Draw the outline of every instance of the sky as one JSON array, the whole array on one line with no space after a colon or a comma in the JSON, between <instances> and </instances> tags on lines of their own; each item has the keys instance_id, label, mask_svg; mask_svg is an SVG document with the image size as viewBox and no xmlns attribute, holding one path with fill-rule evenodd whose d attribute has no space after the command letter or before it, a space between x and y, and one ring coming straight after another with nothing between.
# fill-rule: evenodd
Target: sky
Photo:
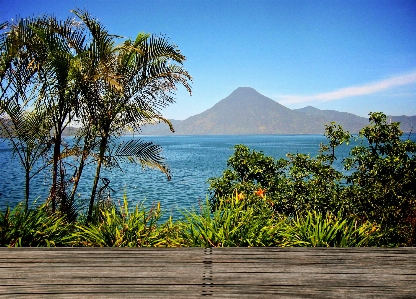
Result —
<instances>
[{"instance_id":1,"label":"sky","mask_svg":"<svg viewBox=\"0 0 416 299\"><path fill-rule=\"evenodd\" d=\"M338 110L366 117L369 112L381 111L389 115L416 115L416 0L401 1L397 0L318 1L240 0L154 0L150 1L132 0L44 0L0 0L0 22L23 17L50 14L62 19L73 16L69 10L77 8L84 9L99 20L110 32L128 38L134 38L140 32L163 35L176 45L186 57L184 67L193 78L191 97L182 86L176 92L176 102L162 112L166 118L182 120L204 111L226 97L238 87L252 87L262 94L291 109L313 106L320 109Z\"/></svg>"}]
</instances>

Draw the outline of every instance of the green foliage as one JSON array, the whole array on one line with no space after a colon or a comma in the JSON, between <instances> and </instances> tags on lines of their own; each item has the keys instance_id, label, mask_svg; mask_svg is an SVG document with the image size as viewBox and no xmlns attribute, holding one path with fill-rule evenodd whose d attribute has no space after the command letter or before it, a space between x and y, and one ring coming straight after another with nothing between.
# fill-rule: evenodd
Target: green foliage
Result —
<instances>
[{"instance_id":1,"label":"green foliage","mask_svg":"<svg viewBox=\"0 0 416 299\"><path fill-rule=\"evenodd\" d=\"M236 192L255 205L265 195L277 214L293 217L307 213L312 210L324 215L328 213L349 218L351 214L358 216L363 226L368 221L376 223L383 232L378 242L383 245L411 245L416 243L416 144L409 140L402 140L398 123L387 123L385 114L379 113L370 113L370 125L362 129L357 138L361 140L360 144L352 149L349 156L342 162L347 173L342 172L334 167L333 163L336 159L336 147L344 143L349 143L351 135L340 126L333 123L326 127L327 144L321 144L318 156L313 158L303 154L287 154L288 159L275 160L260 153L253 151L242 145L237 145L233 156L227 162L228 167L220 178L210 178L211 202L215 211L219 206L220 198L228 196ZM262 190L262 196L257 196L257 190Z\"/></svg>"},{"instance_id":2,"label":"green foliage","mask_svg":"<svg viewBox=\"0 0 416 299\"><path fill-rule=\"evenodd\" d=\"M283 246L329 247L350 247L369 246L376 245L379 238L378 227L368 222L360 224L357 219L352 217L348 218L337 217L330 213L324 214L314 211L309 211L304 215L297 216L286 223L285 229L281 230L280 235L283 240Z\"/></svg>"},{"instance_id":3,"label":"green foliage","mask_svg":"<svg viewBox=\"0 0 416 299\"><path fill-rule=\"evenodd\" d=\"M195 246L210 247L250 246L311 246L315 247L322 246L330 247L363 246L379 245L384 240L378 225L368 222L361 223L357 217L334 216L330 213L323 214L315 210L289 218L277 215L266 198L254 205L239 197L237 193L231 197L220 200L218 208L212 211L208 201L201 207L201 211L184 211L184 219L174 222L169 218L163 223L160 218L162 214L159 204L148 209L142 203L130 211L126 197L119 209L113 204L103 204L96 207L97 213L92 221L88 222L81 218L74 225L67 224L64 217L50 213L47 207L43 206L30 210L25 214L21 206L16 207L11 213L9 208L5 214L0 213L0 246L36 246L143 247L161 247Z\"/></svg>"},{"instance_id":4,"label":"green foliage","mask_svg":"<svg viewBox=\"0 0 416 299\"><path fill-rule=\"evenodd\" d=\"M175 222L170 218L166 222L161 221L162 212L159 204L148 209L141 203L132 210L129 209L126 197L119 209L110 201L96 204L88 220L78 217L73 224L68 224L69 216L50 212L46 205L25 211L20 204L12 212L9 208L4 213L0 212L0 246L113 246L122 247L165 246L197 246L214 247L237 246L310 246L314 247L379 246L415 245L416 236L416 144L409 140L402 140L398 123L387 123L385 114L373 112L370 116L370 125L361 130L357 138L362 142L352 149L349 156L342 162L347 172L343 173L334 167L337 146L350 141L351 135L333 123L326 127L327 144L321 144L319 153L315 158L302 154L287 154L288 159L276 160L261 153L253 151L242 145L237 145L233 156L229 159L222 177L210 179L212 197L203 205L198 213L194 210L183 212L184 218ZM139 142L115 148L116 153L129 152L130 147L138 148L150 146Z\"/></svg>"},{"instance_id":5,"label":"green foliage","mask_svg":"<svg viewBox=\"0 0 416 299\"><path fill-rule=\"evenodd\" d=\"M280 180L279 187L275 193L270 195L275 203L276 212L292 216L299 212L307 210L314 210L324 212L329 210L334 211L340 210L342 201L339 201L340 187L340 182L343 177L341 173L333 168L332 164L326 163L327 161L321 157L313 158L303 154L288 154L290 165L287 170L285 178Z\"/></svg>"},{"instance_id":6,"label":"green foliage","mask_svg":"<svg viewBox=\"0 0 416 299\"><path fill-rule=\"evenodd\" d=\"M334 216L331 212L325 214L315 211L309 211L304 214L291 218L275 215L265 199L263 209L255 208L235 195L228 199L220 199L219 204L213 212L208 202L201 207L201 213L185 211L185 239L189 240L191 246L217 247L246 246L278 246L285 247L290 246L329 247L375 246L382 236L377 225L368 222L362 223L355 217Z\"/></svg>"},{"instance_id":7,"label":"green foliage","mask_svg":"<svg viewBox=\"0 0 416 299\"><path fill-rule=\"evenodd\" d=\"M128 128L136 131L146 124L164 121L174 131L171 122L161 115L161 109L174 102L174 94L178 85L183 85L190 94L192 77L182 66L186 58L174 44L166 37L140 33L135 40L127 40L116 46L119 36L110 34L102 24L87 12L78 9L73 11L78 19L68 18L62 22L51 15L35 18L19 18L15 21L2 23L0 30L0 124L6 123L15 125L14 133L18 133L19 141L23 138L26 143L26 158L25 162L26 176L26 202L28 201L29 183L32 162L38 160L40 154L52 147L52 180L49 197L52 210L70 211L67 207L72 205L81 176L88 157L92 157L97 163L96 171L90 197L89 214L90 218L97 193L97 189L102 165L114 165L123 158L131 162L137 162L143 166L157 168L170 177L168 168L160 154L160 148L150 142L131 142L120 145L116 148L110 146L113 138L118 136ZM71 154L81 158L74 174L72 191L69 197L66 191L64 160ZM78 131L81 135L73 149L63 148L65 144L63 137L64 130L73 121L77 122L81 127ZM23 110L32 111L24 120L17 123L11 109L7 109L11 103ZM18 149L21 158L22 150Z\"/></svg>"},{"instance_id":8,"label":"green foliage","mask_svg":"<svg viewBox=\"0 0 416 299\"><path fill-rule=\"evenodd\" d=\"M164 223L159 225L160 218L162 214L159 204L147 210L143 204L137 205L134 210L129 210L127 199L125 196L123 204L118 211L115 205L111 205L99 210L100 214L96 216L96 221L91 221L83 225L77 225L78 230L75 234L77 240L73 245L108 247L146 247L155 246L172 247L181 246L184 241L180 238L178 224L173 223L171 218Z\"/></svg>"},{"instance_id":9,"label":"green foliage","mask_svg":"<svg viewBox=\"0 0 416 299\"><path fill-rule=\"evenodd\" d=\"M353 173L347 179L349 184L348 195L353 204L356 214L371 221L375 221L386 229L386 242L391 243L412 245L416 243L416 143L409 140L400 139L402 133L399 129L399 123L387 123L386 116L381 113L370 113L370 125L362 129L359 134L359 138L363 139L360 145L352 149L351 156L346 159L345 168Z\"/></svg>"},{"instance_id":10,"label":"green foliage","mask_svg":"<svg viewBox=\"0 0 416 299\"><path fill-rule=\"evenodd\" d=\"M293 215L300 211L311 209L322 211L340 209L340 204L337 199L340 192L340 182L343 178L343 174L333 168L332 163L328 162L327 156L321 155L316 158L311 158L307 155L301 154L288 154L288 160L281 159L277 161L260 153L253 151L242 145L236 145L234 154L227 162L229 168L224 171L222 177L210 179L211 203L215 208L218 204L218 200L223 196L228 196L234 192L242 193L250 202L254 203L260 199L255 193L259 189L265 190L268 199L272 204L276 212L280 214Z\"/></svg>"},{"instance_id":11,"label":"green foliage","mask_svg":"<svg viewBox=\"0 0 416 299\"><path fill-rule=\"evenodd\" d=\"M228 168L223 173L222 177L209 179L210 188L212 195L210 201L214 208L218 206L221 198L228 197L236 192L243 193L247 201L255 202L258 198L253 193L260 189L265 189L268 193L272 193L278 189L279 184L279 180L284 179L285 168L289 163L283 159L276 161L271 157L267 157L261 152L257 152L250 149L243 145L236 145L234 155L230 157L227 163Z\"/></svg>"},{"instance_id":12,"label":"green foliage","mask_svg":"<svg viewBox=\"0 0 416 299\"><path fill-rule=\"evenodd\" d=\"M325 125L325 135L328 140L328 145L321 144L320 147L321 147L320 151L322 154L321 159L325 158L332 163L336 159L335 151L336 147L341 145L345 143L345 144L349 144L350 140L352 136L348 132L344 131L342 127L333 122L329 125ZM329 155L324 153L330 151Z\"/></svg>"},{"instance_id":13,"label":"green foliage","mask_svg":"<svg viewBox=\"0 0 416 299\"><path fill-rule=\"evenodd\" d=\"M272 246L275 242L274 238L270 235L277 230L268 228L273 226L274 223L280 220L275 220L272 209L264 202L263 206L256 206L250 204L243 199L239 199L237 194L226 199L219 199L216 210L211 212L211 207L208 201L202 206L200 213L193 211L184 211L185 221L184 238L189 240L191 246L215 247L246 246Z\"/></svg>"},{"instance_id":14,"label":"green foliage","mask_svg":"<svg viewBox=\"0 0 416 299\"><path fill-rule=\"evenodd\" d=\"M67 223L65 216L58 213L50 213L49 208L45 205L26 211L20 203L11 211L9 207L4 213L0 211L0 246L17 247L46 247L65 246L71 243L71 233L73 226Z\"/></svg>"}]
</instances>

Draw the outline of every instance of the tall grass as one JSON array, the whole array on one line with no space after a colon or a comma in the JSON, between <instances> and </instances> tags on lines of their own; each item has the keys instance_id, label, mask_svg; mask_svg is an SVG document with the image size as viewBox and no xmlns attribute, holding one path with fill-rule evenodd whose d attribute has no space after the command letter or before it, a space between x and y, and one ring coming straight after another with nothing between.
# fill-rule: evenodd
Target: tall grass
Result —
<instances>
[{"instance_id":1,"label":"tall grass","mask_svg":"<svg viewBox=\"0 0 416 299\"><path fill-rule=\"evenodd\" d=\"M196 210L183 212L184 218L184 238L189 240L191 246L218 247L243 246L271 246L273 243L270 237L270 231L266 230L276 221L271 210L264 206L259 213L259 206L249 205L242 200L239 200L237 195L224 199L220 199L214 212L208 200L201 206L199 214Z\"/></svg>"},{"instance_id":2,"label":"tall grass","mask_svg":"<svg viewBox=\"0 0 416 299\"><path fill-rule=\"evenodd\" d=\"M77 238L76 245L84 246L115 247L155 247L166 246L170 247L183 246L184 242L179 233L179 224L173 222L170 217L165 223L159 223L162 213L159 203L147 210L143 203L136 205L135 209L130 211L126 195L121 206L117 209L116 205L110 205L103 209L99 209L98 213L95 221L83 224L76 225L77 231L73 234Z\"/></svg>"},{"instance_id":3,"label":"tall grass","mask_svg":"<svg viewBox=\"0 0 416 299\"><path fill-rule=\"evenodd\" d=\"M295 246L318 247L345 247L372 246L377 244L377 240L380 238L380 234L378 233L379 227L369 222L359 224L356 218L344 218L340 216L335 216L330 213L324 214L314 211L310 211L303 215L299 215L286 223L286 228L280 231L280 236L283 241L282 246Z\"/></svg>"},{"instance_id":4,"label":"tall grass","mask_svg":"<svg viewBox=\"0 0 416 299\"><path fill-rule=\"evenodd\" d=\"M65 216L59 213L51 213L46 203L34 209L25 210L24 204L19 204L12 210L8 207L4 213L0 211L0 246L17 247L33 247L68 246L71 242L73 226L71 223L68 223Z\"/></svg>"},{"instance_id":5,"label":"tall grass","mask_svg":"<svg viewBox=\"0 0 416 299\"><path fill-rule=\"evenodd\" d=\"M46 204L25 212L23 205L19 205L12 210L7 209L4 213L0 212L0 246L77 246L120 247L174 247L187 246L210 247L253 246L284 246L333 247L366 246L384 245L380 227L369 222L361 223L355 218L312 211L290 218L275 213L266 200L260 198L256 203L245 201L236 195L220 200L214 211L208 200L200 206L200 210L183 211L183 218L173 222L172 217L164 221L160 220L163 213L159 203L147 208L142 202L131 209L125 196L122 204L116 205L112 203L97 206L93 218L88 221L80 216L74 223L69 223L65 217L57 213L51 213Z\"/></svg>"}]
</instances>

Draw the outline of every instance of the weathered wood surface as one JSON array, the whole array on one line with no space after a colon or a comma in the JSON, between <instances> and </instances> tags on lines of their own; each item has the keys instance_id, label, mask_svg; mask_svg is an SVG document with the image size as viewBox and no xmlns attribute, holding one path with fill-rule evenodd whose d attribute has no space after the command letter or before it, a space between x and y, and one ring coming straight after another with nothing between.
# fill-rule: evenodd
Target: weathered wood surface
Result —
<instances>
[{"instance_id":1,"label":"weathered wood surface","mask_svg":"<svg viewBox=\"0 0 416 299\"><path fill-rule=\"evenodd\" d=\"M194 298L204 296L215 298L416 298L416 248L395 248L391 249L375 248L212 248L145 249L81 248L57 248L53 249L23 248L0 248L0 298L11 298Z\"/></svg>"}]
</instances>

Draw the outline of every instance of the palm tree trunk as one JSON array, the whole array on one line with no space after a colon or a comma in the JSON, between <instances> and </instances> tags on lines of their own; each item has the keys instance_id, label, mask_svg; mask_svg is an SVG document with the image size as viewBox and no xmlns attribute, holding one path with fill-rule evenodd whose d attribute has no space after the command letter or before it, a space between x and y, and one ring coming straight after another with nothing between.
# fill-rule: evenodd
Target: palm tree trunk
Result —
<instances>
[{"instance_id":1,"label":"palm tree trunk","mask_svg":"<svg viewBox=\"0 0 416 299\"><path fill-rule=\"evenodd\" d=\"M85 167L85 162L88 156L89 152L89 147L85 141L80 163L74 179L74 184L71 193L69 201L72 202L74 201L75 194L77 190L79 183L83 171L84 165Z\"/></svg>"},{"instance_id":2,"label":"palm tree trunk","mask_svg":"<svg viewBox=\"0 0 416 299\"><path fill-rule=\"evenodd\" d=\"M25 178L25 212L29 211L28 210L29 197L30 179L30 171L27 167L26 169Z\"/></svg>"},{"instance_id":3,"label":"palm tree trunk","mask_svg":"<svg viewBox=\"0 0 416 299\"><path fill-rule=\"evenodd\" d=\"M95 176L93 184L89 206L88 214L88 218L91 219L92 217L93 207L95 199L96 192L100 174L100 172L107 144L108 138L108 134L105 134L105 137L102 137L100 144L100 149Z\"/></svg>"},{"instance_id":4,"label":"palm tree trunk","mask_svg":"<svg viewBox=\"0 0 416 299\"><path fill-rule=\"evenodd\" d=\"M83 170L85 163L84 157L82 156L80 163L80 164L76 173L76 175L73 180L74 183L69 200L69 202L73 202L75 197L75 194L77 190L79 183Z\"/></svg>"},{"instance_id":5,"label":"palm tree trunk","mask_svg":"<svg viewBox=\"0 0 416 299\"><path fill-rule=\"evenodd\" d=\"M53 158L52 179L52 184L50 194L50 198L52 202L52 212L54 213L56 210L56 196L57 186L58 168L58 164L60 157L60 153L61 153L60 149L61 145L61 131L59 127L55 135L54 149Z\"/></svg>"}]
</instances>

